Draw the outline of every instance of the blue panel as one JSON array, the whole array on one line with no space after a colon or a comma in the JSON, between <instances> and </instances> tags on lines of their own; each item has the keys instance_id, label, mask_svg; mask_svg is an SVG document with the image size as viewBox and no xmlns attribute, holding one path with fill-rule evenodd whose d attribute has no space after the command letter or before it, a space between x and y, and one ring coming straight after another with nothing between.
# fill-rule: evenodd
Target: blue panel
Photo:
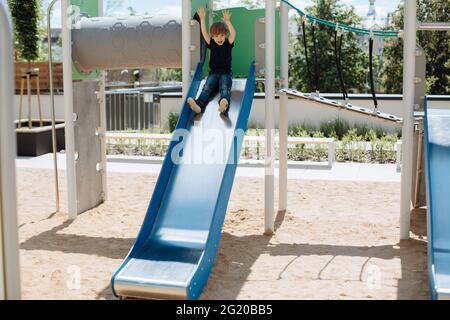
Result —
<instances>
[{"instance_id":1,"label":"blue panel","mask_svg":"<svg viewBox=\"0 0 450 320\"><path fill-rule=\"evenodd\" d=\"M445 296L450 297L450 251L440 251L436 250L433 252L434 258L434 268L435 280L436 296Z\"/></svg>"},{"instance_id":2,"label":"blue panel","mask_svg":"<svg viewBox=\"0 0 450 320\"><path fill-rule=\"evenodd\" d=\"M431 109L427 108L425 99L425 155L427 190L428 218L428 263L430 290L433 300L443 293L450 294L450 110L440 109Z\"/></svg>"},{"instance_id":3,"label":"blue panel","mask_svg":"<svg viewBox=\"0 0 450 320\"><path fill-rule=\"evenodd\" d=\"M233 81L228 117L221 116L218 112L218 97L209 103L203 115L194 115L185 102L173 141L168 150L144 223L133 247L123 263L113 275L112 286L114 294L120 296L154 298L198 298L208 278L217 250L244 133L246 129L254 92L254 67L252 62L247 81ZM199 87L199 64L189 96L193 96Z\"/></svg>"}]
</instances>

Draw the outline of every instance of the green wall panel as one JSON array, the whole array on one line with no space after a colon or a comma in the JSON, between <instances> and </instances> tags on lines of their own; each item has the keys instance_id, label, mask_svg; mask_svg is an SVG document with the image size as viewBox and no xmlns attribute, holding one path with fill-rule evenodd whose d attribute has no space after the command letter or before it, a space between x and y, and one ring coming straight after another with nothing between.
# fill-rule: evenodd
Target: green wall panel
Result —
<instances>
[{"instance_id":1,"label":"green wall panel","mask_svg":"<svg viewBox=\"0 0 450 320\"><path fill-rule=\"evenodd\" d=\"M80 9L80 13L88 15L92 17L99 16L98 0L71 0L70 3L74 6L78 6ZM73 80L96 80L99 76L99 71L94 71L89 74L84 74L78 71L74 64L72 64L72 74Z\"/></svg>"}]
</instances>

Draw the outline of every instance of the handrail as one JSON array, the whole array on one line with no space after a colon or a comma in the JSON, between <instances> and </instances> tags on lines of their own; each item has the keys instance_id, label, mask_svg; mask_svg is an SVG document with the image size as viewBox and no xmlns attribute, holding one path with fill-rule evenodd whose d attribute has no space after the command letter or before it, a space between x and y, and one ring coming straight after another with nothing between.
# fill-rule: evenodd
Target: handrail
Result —
<instances>
[{"instance_id":1,"label":"handrail","mask_svg":"<svg viewBox=\"0 0 450 320\"><path fill-rule=\"evenodd\" d=\"M141 133L135 133L107 132L105 135L105 139L110 140L148 140L165 141L170 142L173 136L172 134L163 134ZM332 142L334 142L335 138L331 138L299 137L288 137L288 144L326 144ZM265 136L244 135L244 142L265 142ZM274 140L276 142L280 139L277 135Z\"/></svg>"},{"instance_id":2,"label":"handrail","mask_svg":"<svg viewBox=\"0 0 450 320\"><path fill-rule=\"evenodd\" d=\"M51 26L51 11L54 5L58 0L52 0L47 9L47 30L48 42L49 78L50 101L51 105L52 138L53 159L54 167L54 176L56 204L56 212L60 212L59 184L58 179L57 153L56 129L55 112L54 92L53 83L53 66L52 49Z\"/></svg>"}]
</instances>

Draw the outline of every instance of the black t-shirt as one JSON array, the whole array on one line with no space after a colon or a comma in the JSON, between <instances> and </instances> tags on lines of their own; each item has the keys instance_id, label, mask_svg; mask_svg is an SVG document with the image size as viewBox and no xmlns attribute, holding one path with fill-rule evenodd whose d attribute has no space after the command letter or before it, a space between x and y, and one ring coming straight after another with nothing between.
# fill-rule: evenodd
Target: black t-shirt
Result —
<instances>
[{"instance_id":1,"label":"black t-shirt","mask_svg":"<svg viewBox=\"0 0 450 320\"><path fill-rule=\"evenodd\" d=\"M213 38L210 39L210 45L206 44L207 48L209 48L211 52L210 57L209 67L210 69L210 73L215 73L222 74L231 73L232 57L232 48L234 47L234 43L230 44L229 40L227 37L222 45L218 45Z\"/></svg>"}]
</instances>

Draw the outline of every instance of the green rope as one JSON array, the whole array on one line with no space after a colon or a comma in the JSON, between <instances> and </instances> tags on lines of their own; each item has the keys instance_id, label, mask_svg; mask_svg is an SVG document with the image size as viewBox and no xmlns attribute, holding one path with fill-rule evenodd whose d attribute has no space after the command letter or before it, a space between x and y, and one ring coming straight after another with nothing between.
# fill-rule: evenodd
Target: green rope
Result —
<instances>
[{"instance_id":1,"label":"green rope","mask_svg":"<svg viewBox=\"0 0 450 320\"><path fill-rule=\"evenodd\" d=\"M351 26L344 24L334 23L330 21L322 19L306 13L286 0L280 0L298 12L301 16L314 23L328 27L336 30L339 29L358 34L374 36L385 37L399 37L399 30L372 30Z\"/></svg>"}]
</instances>

